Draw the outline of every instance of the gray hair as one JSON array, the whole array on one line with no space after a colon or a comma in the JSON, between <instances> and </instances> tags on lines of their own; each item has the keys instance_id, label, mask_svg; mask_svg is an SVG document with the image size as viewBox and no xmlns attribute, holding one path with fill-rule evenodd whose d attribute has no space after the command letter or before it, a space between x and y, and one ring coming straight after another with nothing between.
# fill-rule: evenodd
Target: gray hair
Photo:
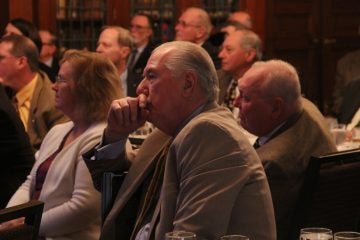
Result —
<instances>
[{"instance_id":1,"label":"gray hair","mask_svg":"<svg viewBox=\"0 0 360 240\"><path fill-rule=\"evenodd\" d=\"M292 65L287 62L280 60L271 60L263 62L257 62L253 64L252 68L266 68L265 78L262 84L262 91L268 96L272 97L276 96L280 97L284 100L287 105L299 104L301 96L301 88L298 74L296 70Z\"/></svg>"},{"instance_id":2,"label":"gray hair","mask_svg":"<svg viewBox=\"0 0 360 240\"><path fill-rule=\"evenodd\" d=\"M241 47L247 50L251 49L255 49L256 51L256 55L254 61L258 61L262 59L262 42L258 35L254 32L250 30L243 29L235 30L237 31L241 31L242 33L241 41L240 43Z\"/></svg>"},{"instance_id":3,"label":"gray hair","mask_svg":"<svg viewBox=\"0 0 360 240\"><path fill-rule=\"evenodd\" d=\"M118 44L122 46L126 46L132 49L134 48L135 44L134 40L130 33L130 31L124 28L117 26L104 26L101 28L101 32L107 29L112 29L116 30L117 34L117 36Z\"/></svg>"},{"instance_id":4,"label":"gray hair","mask_svg":"<svg viewBox=\"0 0 360 240\"><path fill-rule=\"evenodd\" d=\"M205 30L206 34L204 38L206 39L210 36L212 28L213 28L210 18L209 14L204 9L195 7L189 7L191 8L187 8L186 11L192 11L196 12L196 24L200 26L205 28Z\"/></svg>"},{"instance_id":5,"label":"gray hair","mask_svg":"<svg viewBox=\"0 0 360 240\"><path fill-rule=\"evenodd\" d=\"M174 41L165 43L154 49L153 54L158 52L163 53L170 53L167 58L164 64L167 69L169 69L173 77L176 77L186 71L191 71L195 73L200 81L200 86L203 91L207 96L208 101L215 101L218 97L219 88L218 83L218 79L215 67L211 58L207 52L202 47L190 42L184 41Z\"/></svg>"}]
</instances>

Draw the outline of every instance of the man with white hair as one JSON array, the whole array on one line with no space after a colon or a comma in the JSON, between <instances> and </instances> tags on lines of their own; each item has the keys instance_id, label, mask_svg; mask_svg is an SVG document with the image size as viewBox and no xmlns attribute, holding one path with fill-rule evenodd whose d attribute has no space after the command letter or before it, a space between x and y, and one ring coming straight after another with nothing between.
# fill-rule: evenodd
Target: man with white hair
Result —
<instances>
[{"instance_id":1,"label":"man with white hair","mask_svg":"<svg viewBox=\"0 0 360 240\"><path fill-rule=\"evenodd\" d=\"M190 7L183 12L179 18L175 28L176 35L175 36L175 40L188 41L199 45L203 47L209 54L212 59L217 70L220 66L220 60L217 55L218 55L218 48L212 44L208 39L210 36L213 26L212 26L209 14L203 9L194 7Z\"/></svg>"},{"instance_id":2,"label":"man with white hair","mask_svg":"<svg viewBox=\"0 0 360 240\"><path fill-rule=\"evenodd\" d=\"M218 83L216 71L210 57L204 49L195 44L184 41L174 41L161 45L153 51L144 70L144 77L137 90L138 98L124 98L114 101L108 114L108 124L104 132L103 143L84 155L86 163L97 187L103 171L128 171L119 191L114 204L104 222L100 240L130 239L163 240L167 232L182 230L196 233L198 240L217 239L224 235L233 234L242 234L256 240L276 240L275 223L269 187L260 160L247 140L230 112L216 103L218 91ZM144 140L134 159L124 147L129 134L140 127L146 121L153 123L157 128Z\"/></svg>"},{"instance_id":3,"label":"man with white hair","mask_svg":"<svg viewBox=\"0 0 360 240\"><path fill-rule=\"evenodd\" d=\"M280 60L272 60L264 62L255 62L238 82L239 96L235 102L235 106L240 108L239 115L242 125L247 131L259 137L254 146L263 164L269 183L273 199L277 228L278 240L289 239L288 232L294 208L304 177L304 172L307 167L311 156L317 156L336 151L336 147L323 116L313 103L301 96L299 77L294 67L288 63Z\"/></svg>"}]
</instances>

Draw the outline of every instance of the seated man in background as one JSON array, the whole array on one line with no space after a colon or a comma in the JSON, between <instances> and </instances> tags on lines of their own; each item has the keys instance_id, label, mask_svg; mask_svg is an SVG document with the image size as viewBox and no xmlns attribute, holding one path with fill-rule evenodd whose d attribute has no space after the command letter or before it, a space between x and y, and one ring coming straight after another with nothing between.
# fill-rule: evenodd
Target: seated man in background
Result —
<instances>
[{"instance_id":1,"label":"seated man in background","mask_svg":"<svg viewBox=\"0 0 360 240\"><path fill-rule=\"evenodd\" d=\"M10 198L20 185L25 179L35 161L34 154L27 135L24 129L24 127L19 117L7 96L2 85L0 83L0 155L2 160L2 166L0 170L0 184L1 188L0 195L0 209L5 207Z\"/></svg>"},{"instance_id":2,"label":"seated man in background","mask_svg":"<svg viewBox=\"0 0 360 240\"><path fill-rule=\"evenodd\" d=\"M125 96L136 96L136 88L138 83L141 79L128 68L127 63L129 56L134 45L134 41L130 34L128 30L121 27L115 26L104 26L101 31L97 44L96 52L102 54L111 60L117 69L123 90Z\"/></svg>"},{"instance_id":3,"label":"seated man in background","mask_svg":"<svg viewBox=\"0 0 360 240\"><path fill-rule=\"evenodd\" d=\"M147 61L150 56L152 51L156 46L156 44L153 39L153 22L150 16L142 13L138 13L133 16L131 20L130 27L130 33L134 40L135 45L128 62L129 69L139 76L142 76L143 70L146 65Z\"/></svg>"},{"instance_id":4,"label":"seated man in background","mask_svg":"<svg viewBox=\"0 0 360 240\"><path fill-rule=\"evenodd\" d=\"M204 9L193 7L187 9L183 12L179 18L175 28L176 35L175 36L175 40L184 41L188 41L199 45L203 47L209 54L212 59L216 69L220 68L220 60L218 57L218 48L208 41L213 27L209 15Z\"/></svg>"},{"instance_id":5,"label":"seated man in background","mask_svg":"<svg viewBox=\"0 0 360 240\"><path fill-rule=\"evenodd\" d=\"M211 59L204 49L195 44L183 41L164 43L154 50L144 70L144 77L137 90L138 98L124 98L114 101L108 116L108 124L105 130L102 143L84 155L86 163L92 174L95 185L99 186L99 181L104 171L128 171L114 204L104 223L100 239L107 240L120 239L149 239L164 240L165 233L175 230L182 230L196 233L198 240L217 239L226 234L242 234L258 240L276 240L274 216L270 192L264 171L260 161L254 150L241 132L237 123L230 112L216 103L218 92L218 82L215 69ZM129 134L144 124L148 120L157 127L144 141L134 158L125 149L125 144Z\"/></svg>"},{"instance_id":6,"label":"seated man in background","mask_svg":"<svg viewBox=\"0 0 360 240\"><path fill-rule=\"evenodd\" d=\"M343 120L339 118L343 110L343 99L348 95L347 91L352 89L348 87L349 83L354 82L352 81L360 80L360 49L349 53L344 56L337 61L335 80L335 84L332 96L333 96L332 101L330 104L332 115L340 119L337 119L341 121Z\"/></svg>"},{"instance_id":7,"label":"seated man in background","mask_svg":"<svg viewBox=\"0 0 360 240\"><path fill-rule=\"evenodd\" d=\"M244 27L248 29L252 29L253 26L251 17L248 12L242 11L238 11L231 13L228 18L228 21L234 21L239 23L244 26Z\"/></svg>"},{"instance_id":8,"label":"seated man in background","mask_svg":"<svg viewBox=\"0 0 360 240\"><path fill-rule=\"evenodd\" d=\"M55 108L55 94L51 88L52 85L47 75L38 70L38 52L34 43L28 38L21 35L11 34L0 39L0 77L3 85L11 89L14 94L12 97L12 101L19 114L29 138L34 150L38 150L44 137L51 128L56 124L64 122L68 120L63 113Z\"/></svg>"},{"instance_id":9,"label":"seated man in background","mask_svg":"<svg viewBox=\"0 0 360 240\"><path fill-rule=\"evenodd\" d=\"M21 18L16 18L11 20L10 20L6 27L4 31L4 36L12 34L22 35L32 40L36 46L39 53L39 55L42 49L42 41L40 37L37 29L35 25L31 22L25 19ZM52 82L55 82L57 74L57 71L56 71L45 64L39 59L38 61L39 69L45 73L49 78Z\"/></svg>"},{"instance_id":10,"label":"seated man in background","mask_svg":"<svg viewBox=\"0 0 360 240\"><path fill-rule=\"evenodd\" d=\"M56 36L51 32L48 30L43 29L38 31L40 38L41 38L42 46L39 57L41 62L51 68L51 71L56 74L58 73L59 69L59 52L57 40Z\"/></svg>"},{"instance_id":11,"label":"seated man in background","mask_svg":"<svg viewBox=\"0 0 360 240\"><path fill-rule=\"evenodd\" d=\"M237 87L238 81L243 75L252 65L255 62L261 60L262 56L262 43L257 34L249 30L237 30L226 37L221 50L219 53L219 57L221 60L221 70L218 71L220 90L219 99L219 103L229 108L234 114L237 119L238 116L238 109L234 107L234 100L239 94Z\"/></svg>"},{"instance_id":12,"label":"seated man in background","mask_svg":"<svg viewBox=\"0 0 360 240\"><path fill-rule=\"evenodd\" d=\"M287 233L298 194L303 181L304 173L311 156L321 155L336 151L336 148L324 118L314 104L301 96L299 78L294 67L282 60L272 60L264 62L257 62L249 69L239 81L238 87L240 94L235 103L240 110L239 116L243 127L251 133L259 137L254 146L264 166L271 190L274 205L278 239L287 239Z\"/></svg>"}]
</instances>

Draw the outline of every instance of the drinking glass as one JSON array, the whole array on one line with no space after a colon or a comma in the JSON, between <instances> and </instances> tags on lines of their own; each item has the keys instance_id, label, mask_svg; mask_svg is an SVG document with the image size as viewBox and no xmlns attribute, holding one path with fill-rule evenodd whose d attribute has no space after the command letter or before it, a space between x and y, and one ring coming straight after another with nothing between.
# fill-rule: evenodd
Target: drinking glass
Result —
<instances>
[{"instance_id":1,"label":"drinking glass","mask_svg":"<svg viewBox=\"0 0 360 240\"><path fill-rule=\"evenodd\" d=\"M249 240L249 237L242 235L226 235L224 236L223 236L219 239L222 240Z\"/></svg>"},{"instance_id":2,"label":"drinking glass","mask_svg":"<svg viewBox=\"0 0 360 240\"><path fill-rule=\"evenodd\" d=\"M331 240L333 239L332 232L330 229L324 228L304 228L300 230L300 240Z\"/></svg>"},{"instance_id":3,"label":"drinking glass","mask_svg":"<svg viewBox=\"0 0 360 240\"><path fill-rule=\"evenodd\" d=\"M344 124L336 124L338 125L334 125L330 130L331 133L335 143L337 144L335 145L343 145L346 140L347 134L346 125Z\"/></svg>"},{"instance_id":4,"label":"drinking glass","mask_svg":"<svg viewBox=\"0 0 360 240\"><path fill-rule=\"evenodd\" d=\"M360 233L356 232L346 231L342 231L344 232L338 232L334 234L334 240L360 240Z\"/></svg>"},{"instance_id":5,"label":"drinking glass","mask_svg":"<svg viewBox=\"0 0 360 240\"><path fill-rule=\"evenodd\" d=\"M196 234L191 232L181 231L174 231L165 234L165 240L196 240Z\"/></svg>"}]
</instances>

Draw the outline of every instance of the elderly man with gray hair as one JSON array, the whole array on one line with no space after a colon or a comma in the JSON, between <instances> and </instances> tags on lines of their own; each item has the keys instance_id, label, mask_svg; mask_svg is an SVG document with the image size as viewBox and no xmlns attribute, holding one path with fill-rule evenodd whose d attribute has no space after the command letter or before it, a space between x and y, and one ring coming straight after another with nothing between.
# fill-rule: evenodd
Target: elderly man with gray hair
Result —
<instances>
[{"instance_id":1,"label":"elderly man with gray hair","mask_svg":"<svg viewBox=\"0 0 360 240\"><path fill-rule=\"evenodd\" d=\"M259 137L254 146L264 166L270 187L274 204L276 222L277 226L278 239L288 239L288 230L297 197L304 178L304 172L309 162L311 156L316 156L336 151L336 147L323 116L313 103L302 97L299 78L295 68L288 63L280 60L272 60L264 62L257 62L250 68L238 82L239 95L234 104L240 109L239 116L242 125L247 131Z\"/></svg>"},{"instance_id":2,"label":"elderly man with gray hair","mask_svg":"<svg viewBox=\"0 0 360 240\"><path fill-rule=\"evenodd\" d=\"M114 101L108 116L108 124L105 130L102 143L83 156L97 186L103 171L128 171L116 198L114 205L105 219L100 239L150 239L163 240L167 232L183 230L196 233L198 240L217 239L224 235L233 234L243 234L255 240L276 240L275 223L270 193L264 170L255 151L242 133L237 123L228 109L221 107L216 103L218 92L218 83L216 71L210 57L205 50L198 45L184 41L176 41L163 44L154 50L144 70L144 77L137 90L138 98L124 98ZM125 149L125 144L129 134L141 126L147 120L157 127L144 141L135 156Z\"/></svg>"}]
</instances>

